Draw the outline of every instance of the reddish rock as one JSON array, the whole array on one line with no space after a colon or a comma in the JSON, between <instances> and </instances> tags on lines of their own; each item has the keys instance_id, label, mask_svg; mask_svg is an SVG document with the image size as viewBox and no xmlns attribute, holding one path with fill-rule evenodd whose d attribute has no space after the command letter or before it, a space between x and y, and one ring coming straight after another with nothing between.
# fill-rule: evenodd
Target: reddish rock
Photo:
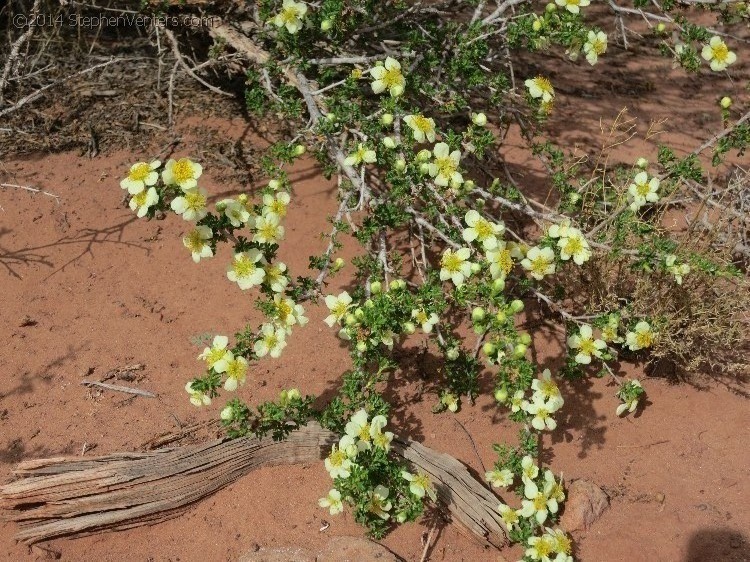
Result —
<instances>
[{"instance_id":1,"label":"reddish rock","mask_svg":"<svg viewBox=\"0 0 750 562\"><path fill-rule=\"evenodd\" d=\"M601 488L586 480L579 479L569 484L566 493L567 497L564 503L564 510L560 520L560 527L568 532L586 530L597 520L609 506L609 498Z\"/></svg>"},{"instance_id":2,"label":"reddish rock","mask_svg":"<svg viewBox=\"0 0 750 562\"><path fill-rule=\"evenodd\" d=\"M317 562L362 562L366 561L389 562L401 562L402 559L383 546L375 542L360 537L346 536L341 536L332 538L325 549L318 555Z\"/></svg>"}]
</instances>

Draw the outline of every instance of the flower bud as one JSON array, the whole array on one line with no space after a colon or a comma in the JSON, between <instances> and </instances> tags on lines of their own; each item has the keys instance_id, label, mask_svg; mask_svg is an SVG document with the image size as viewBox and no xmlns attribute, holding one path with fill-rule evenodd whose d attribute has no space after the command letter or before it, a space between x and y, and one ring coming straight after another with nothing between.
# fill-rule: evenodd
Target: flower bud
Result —
<instances>
[{"instance_id":1,"label":"flower bud","mask_svg":"<svg viewBox=\"0 0 750 562\"><path fill-rule=\"evenodd\" d=\"M353 79L357 80L361 78L363 73L361 69L356 69L356 68L352 70L350 75Z\"/></svg>"},{"instance_id":2,"label":"flower bud","mask_svg":"<svg viewBox=\"0 0 750 562\"><path fill-rule=\"evenodd\" d=\"M656 31L661 34L665 32L666 28L665 24L662 22L661 22L657 24Z\"/></svg>"},{"instance_id":3,"label":"flower bud","mask_svg":"<svg viewBox=\"0 0 750 562\"><path fill-rule=\"evenodd\" d=\"M405 170L406 164L405 160L402 158L398 158L394 164L394 168L398 171L401 172Z\"/></svg>"},{"instance_id":4,"label":"flower bud","mask_svg":"<svg viewBox=\"0 0 750 562\"><path fill-rule=\"evenodd\" d=\"M392 137L388 136L387 136L382 139L382 141L384 146L389 149L392 149L396 147L396 142Z\"/></svg>"},{"instance_id":5,"label":"flower bud","mask_svg":"<svg viewBox=\"0 0 750 562\"><path fill-rule=\"evenodd\" d=\"M481 270L481 265L478 263L471 263L470 269L472 273L472 274L476 274L480 272Z\"/></svg>"},{"instance_id":6,"label":"flower bud","mask_svg":"<svg viewBox=\"0 0 750 562\"><path fill-rule=\"evenodd\" d=\"M340 257L334 261L333 267L334 271L337 271L344 267L345 263L345 261Z\"/></svg>"},{"instance_id":7,"label":"flower bud","mask_svg":"<svg viewBox=\"0 0 750 562\"><path fill-rule=\"evenodd\" d=\"M374 308L375 304L371 299L368 299L365 303L365 308L371 309Z\"/></svg>"},{"instance_id":8,"label":"flower bud","mask_svg":"<svg viewBox=\"0 0 750 562\"><path fill-rule=\"evenodd\" d=\"M330 19L326 19L321 22L321 31L325 32L329 31L332 27L333 23Z\"/></svg>"},{"instance_id":9,"label":"flower bud","mask_svg":"<svg viewBox=\"0 0 750 562\"><path fill-rule=\"evenodd\" d=\"M526 345L519 343L514 347L514 351L513 352L515 357L517 358L521 358L525 356L527 349L528 349Z\"/></svg>"},{"instance_id":10,"label":"flower bud","mask_svg":"<svg viewBox=\"0 0 750 562\"><path fill-rule=\"evenodd\" d=\"M371 282L370 287L372 295L373 294L378 294L380 293L382 289L382 285L380 281L373 281L375 282Z\"/></svg>"},{"instance_id":11,"label":"flower bud","mask_svg":"<svg viewBox=\"0 0 750 562\"><path fill-rule=\"evenodd\" d=\"M492 284L492 292L493 294L497 294L503 291L505 287L505 280L501 278L502 279L495 279Z\"/></svg>"},{"instance_id":12,"label":"flower bud","mask_svg":"<svg viewBox=\"0 0 750 562\"><path fill-rule=\"evenodd\" d=\"M306 148L302 145L296 145L294 149L294 152L295 156L299 156L303 155L306 151Z\"/></svg>"},{"instance_id":13,"label":"flower bud","mask_svg":"<svg viewBox=\"0 0 750 562\"><path fill-rule=\"evenodd\" d=\"M524 310L524 305L523 301L516 299L517 300L513 300L510 304L511 311L514 313L518 313Z\"/></svg>"},{"instance_id":14,"label":"flower bud","mask_svg":"<svg viewBox=\"0 0 750 562\"><path fill-rule=\"evenodd\" d=\"M472 321L475 322L480 322L484 320L485 316L485 310L481 307L475 307L472 312Z\"/></svg>"},{"instance_id":15,"label":"flower bud","mask_svg":"<svg viewBox=\"0 0 750 562\"><path fill-rule=\"evenodd\" d=\"M429 172L430 167L429 164L425 163L422 163L420 166L420 173L424 175L427 175Z\"/></svg>"},{"instance_id":16,"label":"flower bud","mask_svg":"<svg viewBox=\"0 0 750 562\"><path fill-rule=\"evenodd\" d=\"M367 344L363 341L359 341L356 346L356 350L360 353L362 353L366 352L367 348Z\"/></svg>"},{"instance_id":17,"label":"flower bud","mask_svg":"<svg viewBox=\"0 0 750 562\"><path fill-rule=\"evenodd\" d=\"M393 122L394 118L393 114L389 113L385 113L380 116L380 121L383 126L390 126Z\"/></svg>"},{"instance_id":18,"label":"flower bud","mask_svg":"<svg viewBox=\"0 0 750 562\"><path fill-rule=\"evenodd\" d=\"M427 150L428 149L423 149L418 152L417 157L417 161L424 162L428 161L431 157L432 156L431 151Z\"/></svg>"},{"instance_id":19,"label":"flower bud","mask_svg":"<svg viewBox=\"0 0 750 562\"><path fill-rule=\"evenodd\" d=\"M502 310L501 310L497 312L496 317L495 317L497 322L501 324L505 322L507 319L507 314Z\"/></svg>"},{"instance_id":20,"label":"flower bud","mask_svg":"<svg viewBox=\"0 0 750 562\"><path fill-rule=\"evenodd\" d=\"M637 167L645 170L648 166L649 163L647 159L643 157L639 157L636 163Z\"/></svg>"},{"instance_id":21,"label":"flower bud","mask_svg":"<svg viewBox=\"0 0 750 562\"><path fill-rule=\"evenodd\" d=\"M325 115L326 119L330 122L334 122L336 119L336 115L334 114L336 113L330 112Z\"/></svg>"},{"instance_id":22,"label":"flower bud","mask_svg":"<svg viewBox=\"0 0 750 562\"><path fill-rule=\"evenodd\" d=\"M401 288L401 284L399 279L393 279L389 284L389 290L393 291L397 290Z\"/></svg>"},{"instance_id":23,"label":"flower bud","mask_svg":"<svg viewBox=\"0 0 750 562\"><path fill-rule=\"evenodd\" d=\"M272 190L276 191L281 188L281 183L279 180L273 179L269 181L268 186Z\"/></svg>"},{"instance_id":24,"label":"flower bud","mask_svg":"<svg viewBox=\"0 0 750 562\"><path fill-rule=\"evenodd\" d=\"M729 97L725 96L720 100L720 104L723 109L728 109L731 107L732 103L732 99Z\"/></svg>"},{"instance_id":25,"label":"flower bud","mask_svg":"<svg viewBox=\"0 0 750 562\"><path fill-rule=\"evenodd\" d=\"M232 419L233 417L233 408L230 406L225 406L227 407L223 408L220 414L220 418L223 420L228 421Z\"/></svg>"},{"instance_id":26,"label":"flower bud","mask_svg":"<svg viewBox=\"0 0 750 562\"><path fill-rule=\"evenodd\" d=\"M221 213L225 211L227 207L227 203L225 201L221 201L216 204L216 208L217 212Z\"/></svg>"},{"instance_id":27,"label":"flower bud","mask_svg":"<svg viewBox=\"0 0 750 562\"><path fill-rule=\"evenodd\" d=\"M459 350L455 347L451 347L453 348L449 348L446 352L446 357L447 359L452 361L456 360L459 356Z\"/></svg>"},{"instance_id":28,"label":"flower bud","mask_svg":"<svg viewBox=\"0 0 750 562\"><path fill-rule=\"evenodd\" d=\"M243 205L247 203L248 199L248 197L247 195L243 193L238 196L238 202Z\"/></svg>"},{"instance_id":29,"label":"flower bud","mask_svg":"<svg viewBox=\"0 0 750 562\"><path fill-rule=\"evenodd\" d=\"M472 122L476 125L480 127L484 127L485 126L487 122L487 118L485 114L480 112L481 113L476 113L471 115Z\"/></svg>"},{"instance_id":30,"label":"flower bud","mask_svg":"<svg viewBox=\"0 0 750 562\"><path fill-rule=\"evenodd\" d=\"M519 342L527 346L531 343L532 339L529 333L525 332L524 332L520 334L519 338Z\"/></svg>"},{"instance_id":31,"label":"flower bud","mask_svg":"<svg viewBox=\"0 0 750 562\"><path fill-rule=\"evenodd\" d=\"M497 348L495 344L491 342L486 342L483 346L483 351L487 356L491 356L495 354L497 350Z\"/></svg>"},{"instance_id":32,"label":"flower bud","mask_svg":"<svg viewBox=\"0 0 750 562\"><path fill-rule=\"evenodd\" d=\"M557 7L555 3L550 2L550 3L547 4L545 10L549 13L556 11Z\"/></svg>"},{"instance_id":33,"label":"flower bud","mask_svg":"<svg viewBox=\"0 0 750 562\"><path fill-rule=\"evenodd\" d=\"M497 389L494 394L495 399L499 402L503 403L507 400L508 396L508 392L506 388L502 386L502 388Z\"/></svg>"},{"instance_id":34,"label":"flower bud","mask_svg":"<svg viewBox=\"0 0 750 562\"><path fill-rule=\"evenodd\" d=\"M535 19L533 23L532 22L532 27L533 31L537 32L541 30L542 26L542 21L539 19Z\"/></svg>"},{"instance_id":35,"label":"flower bud","mask_svg":"<svg viewBox=\"0 0 750 562\"><path fill-rule=\"evenodd\" d=\"M355 309L354 314L356 319L361 320L364 316L364 310L361 308L359 307Z\"/></svg>"},{"instance_id":36,"label":"flower bud","mask_svg":"<svg viewBox=\"0 0 750 562\"><path fill-rule=\"evenodd\" d=\"M403 330L405 334L410 334L408 335L414 334L416 330L416 325L412 322L405 322L403 326Z\"/></svg>"},{"instance_id":37,"label":"flower bud","mask_svg":"<svg viewBox=\"0 0 750 562\"><path fill-rule=\"evenodd\" d=\"M463 185L463 190L468 191L472 190L475 186L475 182L472 180L466 180Z\"/></svg>"},{"instance_id":38,"label":"flower bud","mask_svg":"<svg viewBox=\"0 0 750 562\"><path fill-rule=\"evenodd\" d=\"M350 313L345 315L345 322L346 326L352 326L356 324L357 323L357 319L354 315Z\"/></svg>"}]
</instances>

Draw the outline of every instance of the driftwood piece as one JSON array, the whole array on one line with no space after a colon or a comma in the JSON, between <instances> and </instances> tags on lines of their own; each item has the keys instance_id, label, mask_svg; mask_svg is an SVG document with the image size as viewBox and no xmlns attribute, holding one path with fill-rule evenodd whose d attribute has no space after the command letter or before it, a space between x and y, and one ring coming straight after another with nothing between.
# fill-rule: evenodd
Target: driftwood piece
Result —
<instances>
[{"instance_id":1,"label":"driftwood piece","mask_svg":"<svg viewBox=\"0 0 750 562\"><path fill-rule=\"evenodd\" d=\"M336 435L312 423L292 433L283 441L247 438L213 441L199 445L139 453L122 453L86 459L76 458L55 458L27 461L19 464L13 472L19 479L0 487L0 507L6 520L16 521L20 527L17 539L29 544L62 536L90 534L103 529L125 529L174 517L191 504L228 485L257 468L317 461L327 454ZM450 513L452 518L483 543L499 547L506 543L506 533L496 509L498 498L470 474L466 466L449 455L436 452L418 443L399 439L392 442L395 453L431 476L440 501Z\"/></svg>"}]
</instances>

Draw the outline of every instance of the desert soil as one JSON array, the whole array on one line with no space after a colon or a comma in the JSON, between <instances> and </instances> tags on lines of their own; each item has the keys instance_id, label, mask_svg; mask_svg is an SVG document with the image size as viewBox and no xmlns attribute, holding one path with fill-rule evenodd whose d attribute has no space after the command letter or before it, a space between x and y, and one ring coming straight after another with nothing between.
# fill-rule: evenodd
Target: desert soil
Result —
<instances>
[{"instance_id":1,"label":"desert soil","mask_svg":"<svg viewBox=\"0 0 750 562\"><path fill-rule=\"evenodd\" d=\"M54 193L58 198L8 188L0 190L0 280L2 295L0 370L0 480L9 481L14 464L26 459L62 455L94 455L135 450L157 435L215 417L219 408L192 408L182 387L200 371L198 340L206 334L232 334L246 323L261 321L249 298L224 278L228 252L195 265L180 243L188 224L172 217L159 221L137 220L124 204L118 181L131 162L157 153L169 136L147 142L150 152L136 153L123 147L87 157L79 151L3 157L0 169L2 183L29 185ZM622 372L643 379L649 401L637 415L622 419L615 416L615 387L605 378L563 383L564 417L546 440L545 462L568 479L588 478L610 495L611 508L587 531L574 533L577 560L590 561L748 561L750 517L747 387L740 381L702 377L696 382L675 381L656 371L647 376L641 365L622 365ZM228 561L256 548L300 546L319 551L332 536L362 534L349 513L332 518L316 504L331 486L322 464L261 469L189 509L184 515L157 525L69 540L56 540L32 549L14 542L15 524L0 524L0 559L11 561L58 559L66 561ZM614 46L613 64L596 69L595 90L581 92L589 67L554 60L561 83L558 106L549 126L557 139L588 153L599 145L599 118L609 121L626 105L644 133L650 120L668 117L663 137L687 152L721 127L713 98L731 94L739 106L750 101L741 84L710 76L701 82L671 69L669 61L655 59L645 67ZM429 390L429 369L415 361L392 390L397 430L460 459L479 474L493 463L492 443L514 439L516 429L494 405L489 392L454 415L429 412L436 398ZM251 402L275 398L282 388L296 387L317 395L331 393L350 361L334 332L325 326L322 307L308 306L309 326L295 332L281 359L258 362L240 396ZM306 272L308 256L321 253L327 216L335 212L335 182L324 180L313 162L302 158L293 169L294 192L281 257L294 273ZM246 135L247 119L194 115L188 120L178 97L175 156L206 157L205 131L230 142ZM438 523L428 555L431 561L495 561L499 554L481 548L448 523ZM82 387L81 379L98 380L111 370L134 364L145 366L126 384L156 392L157 400ZM407 561L420 560L428 523L400 526L381 542ZM261 180L243 182L214 163L206 168L203 184L215 200L256 189ZM561 366L562 332L536 328L535 343L540 363L553 368ZM537 168L511 136L502 150L515 169L538 183ZM642 155L655 161L655 139L617 148L616 159L630 163ZM335 293L351 284L345 274L334 278L327 290ZM521 556L517 546L502 553L509 561ZM341 255L351 259L357 248L348 242ZM685 100L699 94L703 104L687 107ZM482 384L488 392L492 381L487 373Z\"/></svg>"}]
</instances>

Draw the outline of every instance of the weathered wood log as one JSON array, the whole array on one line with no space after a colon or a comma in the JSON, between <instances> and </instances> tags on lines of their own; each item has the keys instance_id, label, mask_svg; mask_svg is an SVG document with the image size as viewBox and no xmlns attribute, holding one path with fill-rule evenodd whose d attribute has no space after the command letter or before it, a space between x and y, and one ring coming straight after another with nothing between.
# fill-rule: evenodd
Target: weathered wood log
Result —
<instances>
[{"instance_id":1,"label":"weathered wood log","mask_svg":"<svg viewBox=\"0 0 750 562\"><path fill-rule=\"evenodd\" d=\"M317 461L327 455L337 436L312 423L292 433L283 441L248 438L212 441L204 444L140 453L122 453L86 459L76 458L55 458L27 461L19 464L13 472L19 479L0 487L0 505L4 519L18 522L21 529L15 538L29 544L58 537L88 534L106 529L122 529L160 521L177 515L191 504L228 485L257 468ZM469 472L466 466L451 456L434 451L416 442L394 439L393 451L417 468L430 475L436 488L439 502L447 508L453 520L484 544L502 547L506 542L505 529L496 508L499 499Z\"/></svg>"}]
</instances>

